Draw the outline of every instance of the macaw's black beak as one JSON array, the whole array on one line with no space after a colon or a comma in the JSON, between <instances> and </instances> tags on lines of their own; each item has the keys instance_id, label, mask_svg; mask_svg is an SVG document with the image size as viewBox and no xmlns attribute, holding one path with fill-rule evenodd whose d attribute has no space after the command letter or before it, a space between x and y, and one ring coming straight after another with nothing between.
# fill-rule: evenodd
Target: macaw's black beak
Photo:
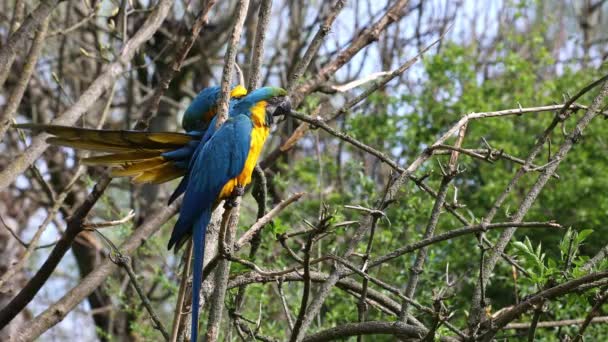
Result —
<instances>
[{"instance_id":1,"label":"macaw's black beak","mask_svg":"<svg viewBox=\"0 0 608 342\"><path fill-rule=\"evenodd\" d=\"M291 112L291 104L290 97L288 96L282 96L275 98L274 102L273 100L274 110L272 115L276 117L277 116L282 116L286 115Z\"/></svg>"},{"instance_id":2,"label":"macaw's black beak","mask_svg":"<svg viewBox=\"0 0 608 342\"><path fill-rule=\"evenodd\" d=\"M266 109L266 122L269 126L275 123L277 123L283 120L285 116L291 112L291 103L290 99L288 95L278 96L274 97L269 100ZM278 118L278 122L275 122L276 118Z\"/></svg>"}]
</instances>

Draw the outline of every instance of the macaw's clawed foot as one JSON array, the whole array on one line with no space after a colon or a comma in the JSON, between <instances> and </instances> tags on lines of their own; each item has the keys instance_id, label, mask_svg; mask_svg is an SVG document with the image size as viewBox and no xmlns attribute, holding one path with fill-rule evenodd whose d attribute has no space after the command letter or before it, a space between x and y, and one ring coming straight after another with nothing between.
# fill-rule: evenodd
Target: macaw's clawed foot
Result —
<instances>
[{"instance_id":1,"label":"macaw's clawed foot","mask_svg":"<svg viewBox=\"0 0 608 342\"><path fill-rule=\"evenodd\" d=\"M243 196L245 193L245 187L241 185L237 185L233 188L232 195L235 198L241 196Z\"/></svg>"},{"instance_id":2,"label":"macaw's clawed foot","mask_svg":"<svg viewBox=\"0 0 608 342\"><path fill-rule=\"evenodd\" d=\"M225 208L228 209L233 208L237 206L237 201L235 200L239 197L244 195L245 191L245 187L240 185L236 185L238 186L235 186L230 197L225 201Z\"/></svg>"},{"instance_id":3,"label":"macaw's clawed foot","mask_svg":"<svg viewBox=\"0 0 608 342\"><path fill-rule=\"evenodd\" d=\"M235 198L228 198L225 200L224 209L228 210L236 207L237 204Z\"/></svg>"}]
</instances>

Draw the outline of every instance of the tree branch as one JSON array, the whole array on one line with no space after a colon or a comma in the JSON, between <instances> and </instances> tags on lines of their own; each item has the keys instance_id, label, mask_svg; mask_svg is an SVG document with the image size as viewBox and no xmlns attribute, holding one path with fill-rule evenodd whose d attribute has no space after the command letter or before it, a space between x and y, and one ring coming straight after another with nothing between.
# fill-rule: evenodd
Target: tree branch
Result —
<instances>
[{"instance_id":1,"label":"tree branch","mask_svg":"<svg viewBox=\"0 0 608 342\"><path fill-rule=\"evenodd\" d=\"M145 42L149 40L160 27L171 7L173 0L160 0L158 4L147 18L141 27L130 40L125 43L122 50L116 60L107 66L103 72L96 78L74 104L67 110L52 121L50 124L71 126L94 104L104 91L108 90L123 73L128 66L135 53ZM0 173L0 191L5 189L39 157L49 146L45 141L49 134L42 133L33 138L30 146ZM0 52L0 61L2 61L2 55ZM4 49L1 51L8 51L8 49ZM0 62L0 66L5 64Z\"/></svg>"}]
</instances>

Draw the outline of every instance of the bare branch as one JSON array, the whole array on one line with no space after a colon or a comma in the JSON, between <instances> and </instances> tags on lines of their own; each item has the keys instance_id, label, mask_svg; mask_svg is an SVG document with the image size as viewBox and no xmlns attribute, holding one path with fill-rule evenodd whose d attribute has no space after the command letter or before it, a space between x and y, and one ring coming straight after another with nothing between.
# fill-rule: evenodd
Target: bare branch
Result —
<instances>
[{"instance_id":1,"label":"bare branch","mask_svg":"<svg viewBox=\"0 0 608 342\"><path fill-rule=\"evenodd\" d=\"M102 94L105 91L112 87L117 78L121 76L136 52L142 44L149 40L152 36L160 27L168 13L173 2L172 0L160 0L158 4L147 18L141 27L130 40L126 42L116 61L108 65L105 69L90 85L74 104L66 111L54 119L51 124L72 126L94 103ZM4 169L0 174L0 190L4 190L42 154L49 145L45 141L49 135L45 133L41 133L34 138L30 146L15 160ZM53 3L53 1L47 1L42 4L49 2ZM3 51L8 51L8 49L3 49ZM4 59L0 56L0 61ZM0 62L3 66L6 64Z\"/></svg>"},{"instance_id":2,"label":"bare branch","mask_svg":"<svg viewBox=\"0 0 608 342\"><path fill-rule=\"evenodd\" d=\"M551 127L556 125L558 121L565 119L565 108L583 94L591 89L595 86L602 84L602 88L585 114L578 122L576 126L559 149L552 159L558 161L545 168L535 183L523 199L517 211L513 216L512 222L520 222L525 216L540 192L574 145L581 137L584 129L588 126L592 119L596 117L605 97L608 96L608 84L605 80L608 76L606 76L599 80L602 82L596 81L586 87L568 102L556 117L550 127L545 132L544 139L538 139L536 150L540 151L540 146L544 145L547 136L550 131ZM484 298L481 298L482 288L486 286L488 279L496 264L498 259L498 254L504 250L517 229L514 227L503 231L484 263L482 271L484 276L477 285L474 296L470 324L475 325L480 321L480 304ZM501 202L507 195L509 188L501 194L489 214L484 218L484 222L489 222L494 215ZM534 150L510 183L516 182L524 171L526 166L530 163L535 154Z\"/></svg>"},{"instance_id":3,"label":"bare branch","mask_svg":"<svg viewBox=\"0 0 608 342\"><path fill-rule=\"evenodd\" d=\"M489 326L487 330L478 339L482 341L490 341L498 330L504 327L510 322L515 319L541 302L546 300L550 300L557 297L565 295L577 289L578 286L600 280L608 277L608 272L597 272L563 283L549 289L541 291L522 302L505 311L487 323L483 323L483 327Z\"/></svg>"},{"instance_id":4,"label":"bare branch","mask_svg":"<svg viewBox=\"0 0 608 342\"><path fill-rule=\"evenodd\" d=\"M19 28L11 34L6 44L3 45L0 51L0 88L3 86L10 72L12 65L17 54L19 46L36 30L43 25L46 19L61 1L62 0L44 0L30 13Z\"/></svg>"},{"instance_id":5,"label":"bare branch","mask_svg":"<svg viewBox=\"0 0 608 342\"><path fill-rule=\"evenodd\" d=\"M228 45L224 60L224 66L222 74L221 87L221 96L218 105L217 115L218 119L216 125L218 129L228 117L228 105L230 98L230 89L238 47L241 38L241 34L244 23L249 5L249 0L238 0L236 17Z\"/></svg>"},{"instance_id":6,"label":"bare branch","mask_svg":"<svg viewBox=\"0 0 608 342\"><path fill-rule=\"evenodd\" d=\"M311 61L317 54L325 38L329 33L333 23L345 5L346 0L336 0L332 8L319 29L313 38L308 48L301 59L298 62L294 68L287 87L287 89L290 93L294 88L296 83L304 74Z\"/></svg>"},{"instance_id":7,"label":"bare branch","mask_svg":"<svg viewBox=\"0 0 608 342\"><path fill-rule=\"evenodd\" d=\"M552 321L537 322L537 328L552 328L564 326L575 325L579 325L583 323L586 319L570 319L566 320ZM510 323L504 328L507 329L525 330L530 329L531 323ZM591 323L608 323L608 316L604 316L600 317L594 317L591 321Z\"/></svg>"},{"instance_id":8,"label":"bare branch","mask_svg":"<svg viewBox=\"0 0 608 342\"><path fill-rule=\"evenodd\" d=\"M262 0L260 6L258 24L256 30L255 40L252 55L248 81L247 86L250 91L255 89L258 87L259 83L262 61L264 54L264 44L268 27L270 20L270 16L272 8L272 0Z\"/></svg>"},{"instance_id":9,"label":"bare branch","mask_svg":"<svg viewBox=\"0 0 608 342\"><path fill-rule=\"evenodd\" d=\"M17 334L17 341L31 341L35 339L48 329L56 324L60 321L77 305L104 282L113 272L119 267L110 260L105 260L91 272L75 287L67 293L60 299L35 318ZM151 236L159 230L172 216L176 214L178 208L181 203L181 199L178 199L170 206L163 209L144 222L136 229L132 233L119 248L123 255L129 256Z\"/></svg>"},{"instance_id":10,"label":"bare branch","mask_svg":"<svg viewBox=\"0 0 608 342\"><path fill-rule=\"evenodd\" d=\"M170 341L170 337L166 329L153 309L149 300L139 284L136 276L131 264L130 258L121 254L120 251L113 251L113 253L117 253L117 255L112 257L112 253L110 257L113 262L125 269L129 277L131 283L133 287L134 287L144 306L150 315L151 320L152 318L154 328L161 332L166 341Z\"/></svg>"},{"instance_id":11,"label":"bare branch","mask_svg":"<svg viewBox=\"0 0 608 342\"><path fill-rule=\"evenodd\" d=\"M180 70L190 50L195 42L198 38L202 29L209 21L209 13L217 1L218 0L209 0L204 2L205 6L197 16L190 30L190 34L183 43L180 49L175 55L172 62L171 68L168 68L166 72L162 77L151 98L150 104L135 126L135 130L144 130L149 126L149 122L152 117L158 110L161 99L168 88L171 81Z\"/></svg>"},{"instance_id":12,"label":"bare branch","mask_svg":"<svg viewBox=\"0 0 608 342\"><path fill-rule=\"evenodd\" d=\"M3 141L6 131L9 127L18 108L31 76L36 67L36 63L42 50L43 45L51 16L47 16L41 24L32 43L18 81L16 85L8 98L7 103L4 109L0 114L0 141Z\"/></svg>"},{"instance_id":13,"label":"bare branch","mask_svg":"<svg viewBox=\"0 0 608 342\"><path fill-rule=\"evenodd\" d=\"M293 195L287 199L282 201L277 205L274 208L261 218L244 233L238 240L235 244L235 250L239 250L246 244L251 241L254 235L259 231L275 217L280 213L287 207L293 203L299 200L306 193L301 192Z\"/></svg>"},{"instance_id":14,"label":"bare branch","mask_svg":"<svg viewBox=\"0 0 608 342\"><path fill-rule=\"evenodd\" d=\"M391 322L369 321L368 322L356 323L348 323L313 334L303 339L304 342L320 342L346 338L351 336L366 335L380 335L384 334L418 339L425 335L425 331L417 327L400 322Z\"/></svg>"},{"instance_id":15,"label":"bare branch","mask_svg":"<svg viewBox=\"0 0 608 342\"><path fill-rule=\"evenodd\" d=\"M4 327L31 301L48 279L72 244L77 235L83 230L82 224L85 218L94 205L101 196L109 184L111 179L105 176L93 189L84 202L74 213L68 220L66 232L56 244L48 258L32 278L28 282L26 286L0 311L0 327Z\"/></svg>"}]
</instances>

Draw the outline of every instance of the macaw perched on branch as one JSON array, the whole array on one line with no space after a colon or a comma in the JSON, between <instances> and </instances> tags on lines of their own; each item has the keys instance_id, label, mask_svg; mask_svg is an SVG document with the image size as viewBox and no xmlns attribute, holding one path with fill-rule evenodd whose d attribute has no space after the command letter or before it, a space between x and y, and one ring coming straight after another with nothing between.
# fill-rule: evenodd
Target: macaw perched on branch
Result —
<instances>
[{"instance_id":1,"label":"macaw perched on branch","mask_svg":"<svg viewBox=\"0 0 608 342\"><path fill-rule=\"evenodd\" d=\"M286 114L292 109L285 89L274 87L263 87L248 94L244 87L236 87L231 91L232 100L229 107L229 119L216 130L216 109L220 91L219 87L210 87L200 92L185 112L182 124L187 134L168 132L155 133L136 131L97 130L51 125L21 124L14 127L47 132L55 136L47 139L50 144L111 153L106 155L85 158L81 161L88 164L122 166L111 174L115 176L131 176L136 183L160 183L183 176L182 181L171 197L170 202L185 192L179 218L173 230L168 246L176 251L192 236L194 256L193 269L192 314L192 342L197 340L199 311L206 229L210 221L212 212L222 200L226 200L229 205L244 192L244 187L251 183L252 174L270 131L274 116Z\"/></svg>"},{"instance_id":2,"label":"macaw perched on branch","mask_svg":"<svg viewBox=\"0 0 608 342\"><path fill-rule=\"evenodd\" d=\"M107 153L108 154L80 159L83 164L112 166L111 177L131 177L134 183L147 183L160 184L185 175L191 158L215 115L220 93L220 87L215 86L203 89L194 99L185 112L182 121L182 126L187 133L167 132L151 132L120 130L99 130L64 126L37 124L19 124L14 127L50 133L55 136L47 139L50 144ZM231 98L233 102L246 95L247 91L243 86L237 86L231 92ZM178 197L183 191L173 195L172 200Z\"/></svg>"},{"instance_id":3,"label":"macaw perched on branch","mask_svg":"<svg viewBox=\"0 0 608 342\"><path fill-rule=\"evenodd\" d=\"M273 122L273 115L282 115L290 110L290 104L285 89L273 87L265 87L256 90L239 100L234 102L230 109L230 117L216 132L212 133L215 118L211 123L206 135L211 135L207 142L198 146L189 168L185 194L179 217L167 247L178 250L192 235L194 260L193 266L192 313L192 341L197 341L198 319L203 268L203 261L205 242L205 234L213 211L222 200L230 201L236 196L242 195L244 188L251 182L252 174Z\"/></svg>"}]
</instances>

